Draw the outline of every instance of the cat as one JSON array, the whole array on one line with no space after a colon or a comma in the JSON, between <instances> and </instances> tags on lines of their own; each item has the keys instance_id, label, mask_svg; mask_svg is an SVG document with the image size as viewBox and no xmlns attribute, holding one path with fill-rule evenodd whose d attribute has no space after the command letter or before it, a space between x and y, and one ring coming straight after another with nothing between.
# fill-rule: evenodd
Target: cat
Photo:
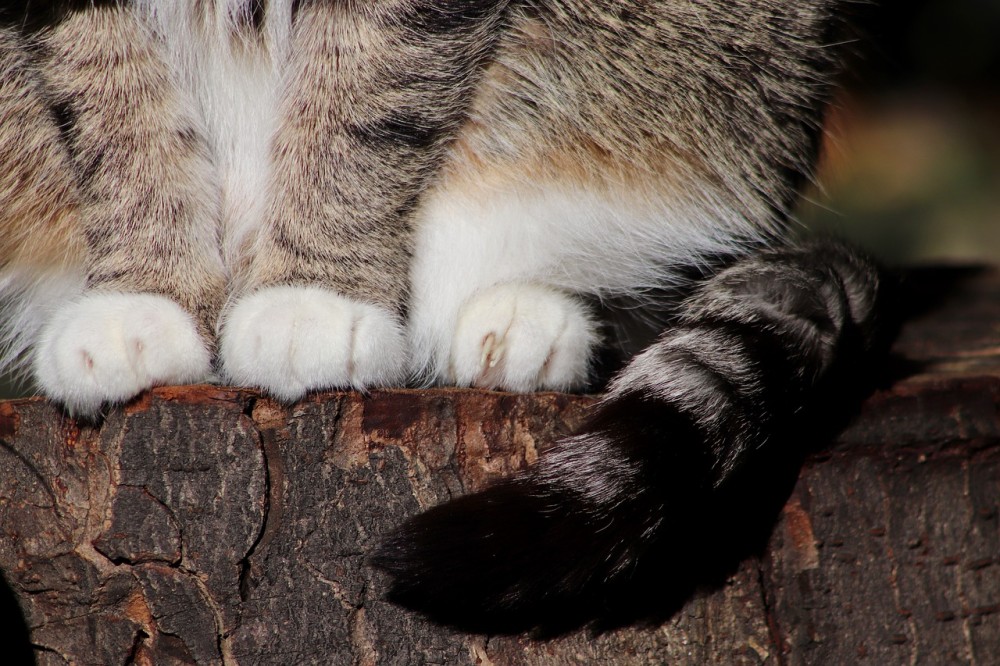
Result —
<instances>
[{"instance_id":1,"label":"cat","mask_svg":"<svg viewBox=\"0 0 1000 666\"><path fill-rule=\"evenodd\" d=\"M814 160L823 114L840 66L847 0L788 3L772 0L73 0L42 2L0 3L0 298L5 308L0 365L28 372L42 392L74 414L90 417L155 385L214 381L251 386L290 402L315 389L447 384L517 391L586 389L609 368L620 367L586 427L554 443L531 469L489 490L445 504L405 524L372 558L394 578L392 599L457 624L467 612L508 617L554 597L568 598L628 576L644 549L661 535L669 478L710 494L725 486L840 361L868 354L876 338L881 279L875 263L842 243L794 241L789 213Z\"/></svg>"}]
</instances>

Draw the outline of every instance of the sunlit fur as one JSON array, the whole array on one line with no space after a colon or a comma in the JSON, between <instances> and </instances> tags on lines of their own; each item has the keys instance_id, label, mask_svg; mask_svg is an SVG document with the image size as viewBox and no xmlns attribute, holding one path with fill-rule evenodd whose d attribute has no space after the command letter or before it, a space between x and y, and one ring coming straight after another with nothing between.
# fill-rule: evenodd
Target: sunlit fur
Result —
<instances>
[{"instance_id":1,"label":"sunlit fur","mask_svg":"<svg viewBox=\"0 0 1000 666\"><path fill-rule=\"evenodd\" d=\"M162 293L192 313L207 351L214 350L228 310L257 289L282 285L317 285L357 302L386 308L386 326L398 327L407 314L410 358L386 376L398 383L409 373L429 382L485 383L484 376L458 378L449 363L477 351L453 348L464 304L499 283L533 283L574 296L636 299L676 284L681 273L777 240L796 180L806 174L830 68L827 41L834 39L833 1L793 7L779 2L488 1L398 0L372 3L203 1L65 2L11 3L4 10L4 113L25 113L24 104L37 106L28 123L5 122L0 139L4 164L43 164L20 171L14 201L29 201L42 215L9 205L1 224L6 243L0 248L1 298L14 304L4 326L5 366L19 361L44 326L45 312L85 290ZM582 385L593 351L589 343L575 352L574 388ZM294 393L277 375L260 384L285 396ZM512 368L513 375L529 376L532 368ZM44 251L29 252L45 237Z\"/></svg>"},{"instance_id":2,"label":"sunlit fur","mask_svg":"<svg viewBox=\"0 0 1000 666\"><path fill-rule=\"evenodd\" d=\"M289 402L316 388L457 384L510 390L585 389L606 364L601 350L634 348L655 340L617 375L592 424L553 446L534 470L492 491L430 513L391 538L377 561L396 577L395 598L449 621L456 611L519 612L552 592L571 595L625 572L663 523L658 461L665 445L682 476L698 487L719 488L849 348L866 349L878 276L870 264L842 246L788 249L788 214L800 182L809 177L823 111L839 66L843 0L792 3L775 0L63 0L43 3L25 0L0 3L0 305L0 368L27 367L41 390L75 413L93 414L159 383L215 380L251 385ZM509 562L549 547L534 573L514 581L478 561ZM461 535L478 515L497 524ZM673 322L662 336L650 323Z\"/></svg>"}]
</instances>

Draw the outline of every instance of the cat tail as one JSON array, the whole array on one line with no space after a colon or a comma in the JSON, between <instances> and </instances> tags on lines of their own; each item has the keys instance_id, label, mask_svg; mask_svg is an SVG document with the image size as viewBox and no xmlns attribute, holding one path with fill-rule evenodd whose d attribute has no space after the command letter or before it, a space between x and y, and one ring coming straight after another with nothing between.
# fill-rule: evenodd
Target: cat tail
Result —
<instances>
[{"instance_id":1,"label":"cat tail","mask_svg":"<svg viewBox=\"0 0 1000 666\"><path fill-rule=\"evenodd\" d=\"M705 282L682 306L678 323L622 370L585 426L546 449L535 466L482 492L449 501L409 520L383 543L371 561L393 577L389 600L465 630L497 632L534 630L553 634L581 623L573 617L603 603L607 592L629 582L645 555L692 547L687 536L695 507L721 494L736 474L808 400L808 396L843 363L855 363L875 345L880 276L875 264L843 244L828 242L764 253L741 260ZM679 542L664 549L665 536Z\"/></svg>"},{"instance_id":2,"label":"cat tail","mask_svg":"<svg viewBox=\"0 0 1000 666\"><path fill-rule=\"evenodd\" d=\"M23 371L28 359L28 352L53 310L82 292L86 281L86 242L79 219L81 200L72 159L62 137L51 107L43 94L39 76L25 49L24 40L17 30L0 26L0 372Z\"/></svg>"}]
</instances>

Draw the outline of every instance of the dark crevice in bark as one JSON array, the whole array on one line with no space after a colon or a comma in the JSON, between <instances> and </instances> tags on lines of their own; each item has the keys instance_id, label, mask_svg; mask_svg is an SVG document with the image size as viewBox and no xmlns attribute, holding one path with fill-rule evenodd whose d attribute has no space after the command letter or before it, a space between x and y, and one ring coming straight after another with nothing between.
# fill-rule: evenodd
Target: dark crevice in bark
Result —
<instances>
[{"instance_id":1,"label":"dark crevice in bark","mask_svg":"<svg viewBox=\"0 0 1000 666\"><path fill-rule=\"evenodd\" d=\"M272 431L261 432L258 428L257 438L264 461L264 472L265 476L263 512L258 533L244 557L239 561L239 594L241 601L245 602L249 599L251 591L252 565L251 559L264 540L268 532L268 526L271 515L272 497L272 458L278 454L276 447L268 446L267 440L272 439L273 435ZM247 416L252 416L252 410L256 400L252 398L244 412Z\"/></svg>"},{"instance_id":2,"label":"dark crevice in bark","mask_svg":"<svg viewBox=\"0 0 1000 666\"><path fill-rule=\"evenodd\" d=\"M124 666L130 666L137 663L137 659L143 647L144 642L150 637L146 632L140 629L137 632L131 649L124 662Z\"/></svg>"},{"instance_id":3,"label":"dark crevice in bark","mask_svg":"<svg viewBox=\"0 0 1000 666\"><path fill-rule=\"evenodd\" d=\"M253 412L258 402L259 398L257 396L249 395L246 400L242 411L243 415L248 416L252 421L253 417Z\"/></svg>"}]
</instances>

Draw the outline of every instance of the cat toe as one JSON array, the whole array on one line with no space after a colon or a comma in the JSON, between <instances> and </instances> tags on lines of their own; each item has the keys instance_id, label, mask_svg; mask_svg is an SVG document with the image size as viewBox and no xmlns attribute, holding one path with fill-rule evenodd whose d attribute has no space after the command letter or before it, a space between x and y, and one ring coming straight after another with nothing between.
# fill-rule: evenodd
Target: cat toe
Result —
<instances>
[{"instance_id":1,"label":"cat toe","mask_svg":"<svg viewBox=\"0 0 1000 666\"><path fill-rule=\"evenodd\" d=\"M565 294L548 288L531 285L506 284L494 287L474 297L462 308L457 325L450 361L450 371L453 381L459 385L520 391L528 391L540 389L565 390L580 388L587 380L591 352L597 340L596 326L589 318L583 305Z\"/></svg>"},{"instance_id":2,"label":"cat toe","mask_svg":"<svg viewBox=\"0 0 1000 666\"><path fill-rule=\"evenodd\" d=\"M220 340L220 353L223 371L233 384L260 387L281 400L291 401L300 398L307 390L331 388L362 388L400 384L405 378L406 358L404 338L401 327L393 315L379 306L357 302L322 288L282 286L263 289L241 300L226 317Z\"/></svg>"},{"instance_id":3,"label":"cat toe","mask_svg":"<svg viewBox=\"0 0 1000 666\"><path fill-rule=\"evenodd\" d=\"M153 386L189 383L207 380L211 373L211 358L192 317L179 305L166 297L150 294L93 293L63 309L52 318L43 331L32 360L33 377L45 394L64 405L72 413L87 415L97 412L103 404L122 402Z\"/></svg>"}]
</instances>

